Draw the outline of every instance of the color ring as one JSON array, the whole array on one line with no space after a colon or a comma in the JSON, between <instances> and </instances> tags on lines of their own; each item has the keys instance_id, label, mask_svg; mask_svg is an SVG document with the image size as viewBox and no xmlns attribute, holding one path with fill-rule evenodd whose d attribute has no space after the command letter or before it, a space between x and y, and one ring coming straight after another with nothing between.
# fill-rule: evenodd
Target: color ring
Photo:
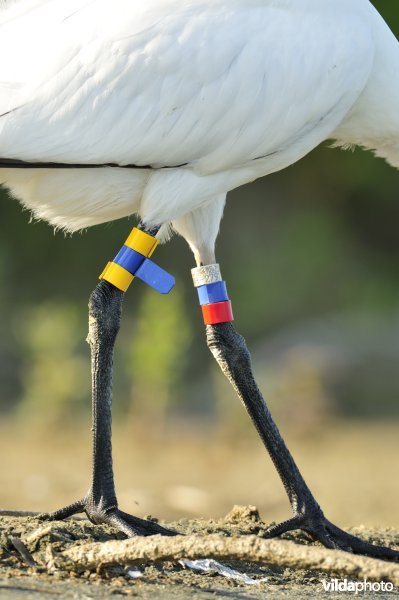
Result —
<instances>
[{"instance_id":1,"label":"color ring","mask_svg":"<svg viewBox=\"0 0 399 600\"><path fill-rule=\"evenodd\" d=\"M230 301L212 304L204 305L203 304L202 309L205 325L213 325L226 322L230 322L234 320L232 309Z\"/></svg>"},{"instance_id":2,"label":"color ring","mask_svg":"<svg viewBox=\"0 0 399 600\"><path fill-rule=\"evenodd\" d=\"M136 251L125 245L124 245L120 251L117 255L113 260L113 262L126 270L133 275L135 274L137 270L144 262L146 257Z\"/></svg>"},{"instance_id":3,"label":"color ring","mask_svg":"<svg viewBox=\"0 0 399 600\"><path fill-rule=\"evenodd\" d=\"M198 287L197 289L200 305L210 304L228 301L229 299L227 292L226 285L227 284L223 281L217 282Z\"/></svg>"},{"instance_id":4,"label":"color ring","mask_svg":"<svg viewBox=\"0 0 399 600\"><path fill-rule=\"evenodd\" d=\"M219 264L212 264L209 265L198 267L191 270L194 286L198 287L221 281L222 279Z\"/></svg>"}]
</instances>

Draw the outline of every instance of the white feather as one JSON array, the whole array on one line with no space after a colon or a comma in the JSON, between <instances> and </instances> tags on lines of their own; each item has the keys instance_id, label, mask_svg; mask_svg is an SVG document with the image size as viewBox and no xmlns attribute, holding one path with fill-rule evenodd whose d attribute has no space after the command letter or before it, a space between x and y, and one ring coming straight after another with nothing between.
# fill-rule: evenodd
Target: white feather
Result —
<instances>
[{"instance_id":1,"label":"white feather","mask_svg":"<svg viewBox=\"0 0 399 600\"><path fill-rule=\"evenodd\" d=\"M228 190L294 163L326 138L337 138L340 144L354 143L374 148L394 163L398 148L399 120L386 114L388 98L396 109L398 97L399 52L397 41L367 0L149 0L142 2L131 0L21 0L0 11L0 54L3 58L0 67L0 131L0 157L32 161L134 164L144 168L133 170L111 168L87 170L31 170L0 169L0 179L39 217L72 230L137 212L149 223L162 223L183 218L210 205L213 199L221 206ZM195 243L208 247L215 234L200 225L202 239ZM370 114L383 96L385 100L384 115ZM382 134L378 119L384 119L385 128Z\"/></svg>"}]
</instances>

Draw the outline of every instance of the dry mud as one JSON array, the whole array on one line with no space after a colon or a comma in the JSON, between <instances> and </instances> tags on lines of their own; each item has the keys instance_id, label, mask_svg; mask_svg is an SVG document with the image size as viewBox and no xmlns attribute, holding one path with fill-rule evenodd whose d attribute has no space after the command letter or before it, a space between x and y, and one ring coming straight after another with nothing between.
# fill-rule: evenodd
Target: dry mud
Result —
<instances>
[{"instance_id":1,"label":"dry mud","mask_svg":"<svg viewBox=\"0 0 399 600\"><path fill-rule=\"evenodd\" d=\"M391 598L399 596L399 565L327 550L310 540L301 532L286 534L282 540L264 540L265 525L254 507L235 507L223 520L183 520L165 524L185 535L171 538L152 537L123 540L124 536L107 527L95 526L83 519L73 519L62 522L44 523L33 517L0 516L0 595L1 599L110 598L123 598L127 597L204 600L214 598L241 600L253 598L312 598L326 596L330 598L347 597L350 593L325 593L322 582L337 578L352 581L368 579L375 582L393 582L394 592L365 592L360 595L367 598ZM256 584L251 585L215 574L195 572L179 564L179 558L214 558L225 565L256 580ZM378 530L359 527L351 531L372 542L399 548L399 532L390 529ZM133 578L133 572L139 572L139 578Z\"/></svg>"}]
</instances>

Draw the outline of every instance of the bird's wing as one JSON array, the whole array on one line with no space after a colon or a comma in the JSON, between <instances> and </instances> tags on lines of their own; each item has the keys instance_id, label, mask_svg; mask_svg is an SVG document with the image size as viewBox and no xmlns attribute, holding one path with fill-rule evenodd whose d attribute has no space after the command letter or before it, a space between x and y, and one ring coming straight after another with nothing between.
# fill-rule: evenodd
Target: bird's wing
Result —
<instances>
[{"instance_id":1,"label":"bird's wing","mask_svg":"<svg viewBox=\"0 0 399 600\"><path fill-rule=\"evenodd\" d=\"M0 155L24 160L149 165L156 167L190 164L200 172L210 172L230 168L280 151L314 131L324 132L319 141L332 131L359 95L367 80L373 56L373 44L367 18L356 9L361 3L338 0L187 0L135 0L20 0L15 6L0 12L0 120Z\"/></svg>"},{"instance_id":2,"label":"bird's wing","mask_svg":"<svg viewBox=\"0 0 399 600\"><path fill-rule=\"evenodd\" d=\"M46 69L46 64L51 62L52 52L60 54L64 51L59 42L55 40L58 29L65 18L83 5L82 0L71 0L67 2L56 0L0 0L0 117L5 116L19 109L26 104L34 103L36 97L35 90L45 82L45 77L49 75L49 69ZM4 119L0 126L4 124Z\"/></svg>"}]
</instances>

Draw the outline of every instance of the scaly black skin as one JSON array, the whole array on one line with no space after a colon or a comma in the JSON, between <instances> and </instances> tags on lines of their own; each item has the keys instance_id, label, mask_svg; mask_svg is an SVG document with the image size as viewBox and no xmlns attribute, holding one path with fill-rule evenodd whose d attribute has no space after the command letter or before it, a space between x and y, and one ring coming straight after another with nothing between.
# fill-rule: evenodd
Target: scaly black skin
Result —
<instances>
[{"instance_id":1,"label":"scaly black skin","mask_svg":"<svg viewBox=\"0 0 399 600\"><path fill-rule=\"evenodd\" d=\"M327 520L304 480L283 440L253 377L250 356L244 338L236 332L231 322L205 326L208 346L223 372L229 380L246 408L279 474L288 496L294 515L290 520L271 527L266 531L270 538L295 529L302 529L329 548L335 548L375 557L393 560L399 560L399 552L394 550L368 543L341 530ZM91 295L89 305L89 333L87 338L91 348L92 366L92 410L93 456L92 481L89 491L83 499L69 506L49 514L41 515L41 519L54 520L66 518L84 511L93 524L106 523L115 527L128 536L162 534L175 536L175 532L166 529L153 522L137 518L118 509L114 483L112 459L111 428L113 348L120 325L122 303L124 294L107 281L101 281ZM159 228L145 231L155 236Z\"/></svg>"},{"instance_id":2,"label":"scaly black skin","mask_svg":"<svg viewBox=\"0 0 399 600\"><path fill-rule=\"evenodd\" d=\"M206 327L207 344L218 363L222 371L229 380L248 412L278 472L288 496L294 516L281 524L272 526L267 531L268 537L274 537L293 530L302 529L328 548L334 548L382 559L399 560L399 552L388 548L371 544L345 532L327 520L303 478L277 427L253 377L250 354L243 337L238 334L231 323L223 323Z\"/></svg>"},{"instance_id":3,"label":"scaly black skin","mask_svg":"<svg viewBox=\"0 0 399 600\"><path fill-rule=\"evenodd\" d=\"M92 379L92 424L93 446L92 481L87 495L81 500L64 508L48 514L40 515L43 520L60 520L84 511L93 524L105 523L115 527L130 537L137 535L152 535L156 534L173 535L175 534L153 522L141 519L120 511L117 502L114 483L112 457L111 429L113 349L120 324L122 303L124 294L107 281L100 281L91 295L89 305L89 332L87 340L91 349Z\"/></svg>"}]
</instances>

